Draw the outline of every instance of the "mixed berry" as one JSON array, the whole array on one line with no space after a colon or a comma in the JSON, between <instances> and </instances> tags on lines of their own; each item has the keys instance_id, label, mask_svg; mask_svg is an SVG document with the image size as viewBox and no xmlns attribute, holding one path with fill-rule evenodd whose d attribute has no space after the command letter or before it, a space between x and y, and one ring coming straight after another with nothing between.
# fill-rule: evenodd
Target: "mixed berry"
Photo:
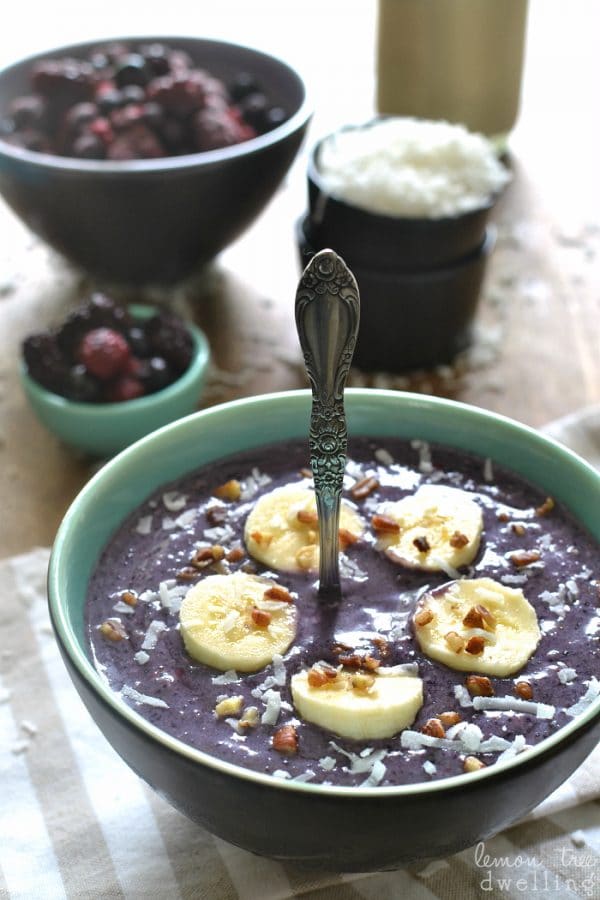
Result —
<instances>
[{"instance_id":1,"label":"mixed berry","mask_svg":"<svg viewBox=\"0 0 600 900\"><path fill-rule=\"evenodd\" d=\"M156 392L173 382L189 367L194 351L193 339L182 318L170 312L158 311L147 319L133 318L128 311L103 294L96 293L70 314L59 328L28 336L23 343L23 356L29 375L44 388L72 400L83 402L122 402Z\"/></svg>"},{"instance_id":2,"label":"mixed berry","mask_svg":"<svg viewBox=\"0 0 600 900\"><path fill-rule=\"evenodd\" d=\"M240 143L273 129L288 118L285 110L269 101L259 81L249 72L241 72L228 84L196 65L187 52L159 43L142 44L136 48L124 43L112 43L93 52L85 59L68 57L42 60L33 65L30 75L31 94L14 98L0 126L0 134L8 142L30 150L86 159L113 160L151 159L212 150Z\"/></svg>"}]
</instances>

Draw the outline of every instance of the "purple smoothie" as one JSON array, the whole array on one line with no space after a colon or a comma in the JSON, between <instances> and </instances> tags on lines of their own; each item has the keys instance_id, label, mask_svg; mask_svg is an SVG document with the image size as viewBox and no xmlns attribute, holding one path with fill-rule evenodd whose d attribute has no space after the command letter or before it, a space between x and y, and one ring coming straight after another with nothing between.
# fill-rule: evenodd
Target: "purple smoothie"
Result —
<instances>
[{"instance_id":1,"label":"purple smoothie","mask_svg":"<svg viewBox=\"0 0 600 900\"><path fill-rule=\"evenodd\" d=\"M425 483L447 485L467 491L482 508L485 528L477 557L460 575L492 578L511 587L520 587L537 612L542 637L535 653L519 672L507 678L491 678L495 697L515 696L515 682L529 681L537 711L476 710L465 687L466 674L429 659L419 650L411 620L419 595L450 581L448 574L403 569L377 550L371 529L341 556L342 600L326 603L318 597L314 573L273 573L244 553L235 561L220 560L184 581L181 574L199 547L243 548L244 522L258 497L289 482L313 486L302 470L308 463L305 443L287 442L236 455L194 473L154 494L120 527L103 552L90 581L85 615L91 657L114 691L143 716L169 734L220 759L280 777L337 785L403 784L462 774L465 756L475 756L486 765L523 751L571 721L597 694L600 668L598 546L558 504L543 515L545 496L517 476L482 459L437 446L399 440L358 438L350 441L344 497L356 505L367 526L381 502L398 500ZM298 718L288 689L292 674L322 659L337 665L336 642L380 660L382 665L415 664L423 681L424 703L410 730L418 733L428 719L450 711L458 712L462 721L439 745L407 750L401 734L366 744L349 741ZM186 590L208 574L241 570L267 574L298 595L298 626L296 638L283 660L252 674L222 673L194 661L184 649L178 625L178 610ZM217 718L213 711L220 698L243 695L245 706L256 706L261 716L276 697L277 722L236 731L236 720ZM294 724L298 737L298 753L284 756L271 747L273 733L284 724ZM242 483L242 497L232 503L215 498L214 490L232 478ZM364 499L355 501L349 491L358 480L373 475L380 485ZM510 560L511 552L538 550L539 560L518 568ZM116 624L124 639L109 641L99 628L106 620Z\"/></svg>"}]
</instances>

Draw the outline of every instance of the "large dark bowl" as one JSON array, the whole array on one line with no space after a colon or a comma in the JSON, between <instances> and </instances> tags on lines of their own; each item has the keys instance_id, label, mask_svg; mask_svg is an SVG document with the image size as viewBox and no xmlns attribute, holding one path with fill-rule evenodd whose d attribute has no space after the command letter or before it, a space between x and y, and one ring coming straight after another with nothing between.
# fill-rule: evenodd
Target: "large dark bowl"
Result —
<instances>
[{"instance_id":1,"label":"large dark bowl","mask_svg":"<svg viewBox=\"0 0 600 900\"><path fill-rule=\"evenodd\" d=\"M495 228L489 225L481 244L471 253L445 266L416 272L362 267L346 256L359 286L361 303L359 331L353 361L356 366L365 371L384 371L396 373L449 363L471 343L473 326L488 259L495 243ZM297 222L296 229L301 271L306 266L314 254L327 246L317 242L307 217Z\"/></svg>"},{"instance_id":2,"label":"large dark bowl","mask_svg":"<svg viewBox=\"0 0 600 900\"><path fill-rule=\"evenodd\" d=\"M63 658L85 704L113 747L140 776L185 814L224 839L256 853L331 869L366 871L402 865L416 860L454 853L505 828L532 809L569 776L593 748L600 735L600 698L558 732L520 755L469 774L419 784L377 788L348 788L284 781L222 761L189 746L159 730L121 700L95 668L86 649L83 613L87 583L103 546L123 519L160 485L233 452L308 434L310 392L298 391L247 399L206 410L154 432L105 465L85 487L64 518L53 549L49 575L50 612ZM350 435L394 436L439 442L480 454L514 470L563 502L600 542L600 475L575 455L531 429L494 414L449 401L388 391L350 390L346 396Z\"/></svg>"},{"instance_id":3,"label":"large dark bowl","mask_svg":"<svg viewBox=\"0 0 600 900\"><path fill-rule=\"evenodd\" d=\"M373 269L403 271L430 270L445 266L473 253L483 243L487 224L497 197L492 197L481 207L452 216L433 218L388 215L371 211L348 202L330 191L319 169L319 154L326 138L322 138L311 151L307 168L307 177L310 229L318 246L332 248L355 266Z\"/></svg>"},{"instance_id":4,"label":"large dark bowl","mask_svg":"<svg viewBox=\"0 0 600 900\"><path fill-rule=\"evenodd\" d=\"M197 38L159 36L122 39L132 46L157 40L187 51L196 63L227 82L242 70L254 74L273 103L289 111L289 119L273 130L241 144L208 152L151 160L117 162L82 160L19 149L0 138L0 193L27 225L58 251L93 276L116 282L138 284L177 282L214 257L246 229L266 205L289 168L299 148L311 114L303 78L285 62L256 50L220 41ZM38 60L65 56L82 57L107 40L62 47L21 61L0 72L0 117L5 114L12 98L29 91L28 78L32 65Z\"/></svg>"}]
</instances>

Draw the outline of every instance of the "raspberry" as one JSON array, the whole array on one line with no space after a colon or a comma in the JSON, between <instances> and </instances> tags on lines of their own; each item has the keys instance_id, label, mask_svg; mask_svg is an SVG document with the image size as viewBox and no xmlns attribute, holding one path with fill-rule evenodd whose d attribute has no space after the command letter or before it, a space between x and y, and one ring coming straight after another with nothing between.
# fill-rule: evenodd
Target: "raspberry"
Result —
<instances>
[{"instance_id":1,"label":"raspberry","mask_svg":"<svg viewBox=\"0 0 600 900\"><path fill-rule=\"evenodd\" d=\"M140 380L130 375L124 375L112 382L107 387L105 393L105 399L109 402L124 402L138 398L144 395L145 391L144 386Z\"/></svg>"},{"instance_id":2,"label":"raspberry","mask_svg":"<svg viewBox=\"0 0 600 900\"><path fill-rule=\"evenodd\" d=\"M84 365L88 372L102 380L107 380L114 377L125 368L130 356L130 348L124 337L118 332L108 328L97 328L89 332L84 336L78 349L77 358L80 363Z\"/></svg>"}]
</instances>

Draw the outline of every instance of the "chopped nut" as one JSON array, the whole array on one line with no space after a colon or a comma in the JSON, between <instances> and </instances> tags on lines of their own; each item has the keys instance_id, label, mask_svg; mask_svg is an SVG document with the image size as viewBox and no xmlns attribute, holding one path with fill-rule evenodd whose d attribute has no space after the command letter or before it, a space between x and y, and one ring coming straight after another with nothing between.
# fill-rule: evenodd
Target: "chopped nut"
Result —
<instances>
[{"instance_id":1,"label":"chopped nut","mask_svg":"<svg viewBox=\"0 0 600 900\"><path fill-rule=\"evenodd\" d=\"M196 550L190 561L190 565L198 569L202 569L211 565L215 562L223 559L225 555L225 549L220 545L212 545L214 546L200 548Z\"/></svg>"},{"instance_id":2,"label":"chopped nut","mask_svg":"<svg viewBox=\"0 0 600 900\"><path fill-rule=\"evenodd\" d=\"M210 525L216 526L223 524L227 516L227 511L223 506L217 505L206 508L206 518Z\"/></svg>"},{"instance_id":3,"label":"chopped nut","mask_svg":"<svg viewBox=\"0 0 600 900\"><path fill-rule=\"evenodd\" d=\"M463 768L465 772L474 772L486 767L485 763L475 757L471 756L467 756L464 761Z\"/></svg>"},{"instance_id":4,"label":"chopped nut","mask_svg":"<svg viewBox=\"0 0 600 900\"><path fill-rule=\"evenodd\" d=\"M512 532L519 536L524 536L527 530L525 526L521 523L512 523L511 528Z\"/></svg>"},{"instance_id":5,"label":"chopped nut","mask_svg":"<svg viewBox=\"0 0 600 900\"><path fill-rule=\"evenodd\" d=\"M99 626L99 630L102 635L109 640L116 642L127 638L128 636L124 627L118 619L108 619Z\"/></svg>"},{"instance_id":6,"label":"chopped nut","mask_svg":"<svg viewBox=\"0 0 600 900\"><path fill-rule=\"evenodd\" d=\"M412 542L415 547L422 553L427 553L431 548L427 537L423 535L415 538Z\"/></svg>"},{"instance_id":7,"label":"chopped nut","mask_svg":"<svg viewBox=\"0 0 600 900\"><path fill-rule=\"evenodd\" d=\"M251 611L251 618L254 624L260 627L268 627L271 621L272 617L271 613L265 610L261 610L254 606Z\"/></svg>"},{"instance_id":8,"label":"chopped nut","mask_svg":"<svg viewBox=\"0 0 600 900\"><path fill-rule=\"evenodd\" d=\"M374 637L371 642L378 648L379 652L382 657L386 657L390 654L390 649L389 642L385 638L381 637Z\"/></svg>"},{"instance_id":9,"label":"chopped nut","mask_svg":"<svg viewBox=\"0 0 600 900\"><path fill-rule=\"evenodd\" d=\"M247 574L257 574L257 567L252 561L248 560L240 568L241 571Z\"/></svg>"},{"instance_id":10,"label":"chopped nut","mask_svg":"<svg viewBox=\"0 0 600 900\"><path fill-rule=\"evenodd\" d=\"M365 498L378 488L379 488L379 481L373 476L367 476L355 483L350 490L350 494L354 500L361 500Z\"/></svg>"},{"instance_id":11,"label":"chopped nut","mask_svg":"<svg viewBox=\"0 0 600 900\"><path fill-rule=\"evenodd\" d=\"M342 655L338 656L338 662L343 665L350 668L363 668L372 671L376 669L380 666L380 661L368 654L355 653L348 655Z\"/></svg>"},{"instance_id":12,"label":"chopped nut","mask_svg":"<svg viewBox=\"0 0 600 900\"><path fill-rule=\"evenodd\" d=\"M300 523L313 526L318 524L318 516L317 512L312 510L300 509L297 513L297 519Z\"/></svg>"},{"instance_id":13,"label":"chopped nut","mask_svg":"<svg viewBox=\"0 0 600 900\"><path fill-rule=\"evenodd\" d=\"M242 547L235 547L226 552L225 559L229 562L238 562L245 556L244 551Z\"/></svg>"},{"instance_id":14,"label":"chopped nut","mask_svg":"<svg viewBox=\"0 0 600 900\"><path fill-rule=\"evenodd\" d=\"M353 647L342 642L334 642L332 645L332 652L337 655L342 653L355 652Z\"/></svg>"},{"instance_id":15,"label":"chopped nut","mask_svg":"<svg viewBox=\"0 0 600 900\"><path fill-rule=\"evenodd\" d=\"M452 651L456 653L460 653L464 649L465 645L465 640L455 631L449 631L445 636L445 640L447 644Z\"/></svg>"},{"instance_id":16,"label":"chopped nut","mask_svg":"<svg viewBox=\"0 0 600 900\"><path fill-rule=\"evenodd\" d=\"M259 712L257 706L250 706L245 708L239 721L238 726L241 728L255 727L259 721Z\"/></svg>"},{"instance_id":17,"label":"chopped nut","mask_svg":"<svg viewBox=\"0 0 600 900\"><path fill-rule=\"evenodd\" d=\"M469 628L476 628L494 630L496 626L496 620L492 613L487 608L479 604L470 609L462 620L464 625Z\"/></svg>"},{"instance_id":18,"label":"chopped nut","mask_svg":"<svg viewBox=\"0 0 600 900\"><path fill-rule=\"evenodd\" d=\"M490 680L487 676L473 675L467 675L465 682L468 691L471 696L494 696L494 689Z\"/></svg>"},{"instance_id":19,"label":"chopped nut","mask_svg":"<svg viewBox=\"0 0 600 900\"><path fill-rule=\"evenodd\" d=\"M296 561L299 567L303 569L309 569L313 567L315 560L314 549L315 551L314 545L306 545L299 550L296 555Z\"/></svg>"},{"instance_id":20,"label":"chopped nut","mask_svg":"<svg viewBox=\"0 0 600 900\"><path fill-rule=\"evenodd\" d=\"M234 716L240 714L244 700L243 696L239 695L239 696L228 697L218 702L214 709L216 715L220 718L224 718L228 716Z\"/></svg>"},{"instance_id":21,"label":"chopped nut","mask_svg":"<svg viewBox=\"0 0 600 900\"><path fill-rule=\"evenodd\" d=\"M499 511L496 516L497 520L502 522L506 522L510 521L510 514L506 511Z\"/></svg>"},{"instance_id":22,"label":"chopped nut","mask_svg":"<svg viewBox=\"0 0 600 900\"><path fill-rule=\"evenodd\" d=\"M329 684L336 679L338 675L338 671L335 667L322 663L320 664L314 664L308 672L307 678L308 684L312 687L320 687L326 684Z\"/></svg>"},{"instance_id":23,"label":"chopped nut","mask_svg":"<svg viewBox=\"0 0 600 900\"><path fill-rule=\"evenodd\" d=\"M187 566L178 571L175 576L177 581L182 582L189 582L193 581L198 578L199 573L197 568L192 566Z\"/></svg>"},{"instance_id":24,"label":"chopped nut","mask_svg":"<svg viewBox=\"0 0 600 900\"><path fill-rule=\"evenodd\" d=\"M466 644L465 649L466 652L472 655L478 655L482 654L485 648L485 641L483 637L477 636L473 636L469 638Z\"/></svg>"},{"instance_id":25,"label":"chopped nut","mask_svg":"<svg viewBox=\"0 0 600 900\"><path fill-rule=\"evenodd\" d=\"M264 591L264 598L272 600L290 603L293 603L293 598L289 591L285 587L278 585L273 585Z\"/></svg>"},{"instance_id":26,"label":"chopped nut","mask_svg":"<svg viewBox=\"0 0 600 900\"><path fill-rule=\"evenodd\" d=\"M273 735L272 740L272 745L273 749L283 754L292 755L296 753L298 749L298 738L297 731L294 725L289 724L281 726Z\"/></svg>"},{"instance_id":27,"label":"chopped nut","mask_svg":"<svg viewBox=\"0 0 600 900\"><path fill-rule=\"evenodd\" d=\"M463 533L458 531L454 531L449 540L450 545L455 548L461 548L465 546L469 543L469 538Z\"/></svg>"},{"instance_id":28,"label":"chopped nut","mask_svg":"<svg viewBox=\"0 0 600 900\"><path fill-rule=\"evenodd\" d=\"M123 602L132 607L136 606L138 600L138 596L136 592L131 590L126 590L122 592L122 593L120 598Z\"/></svg>"},{"instance_id":29,"label":"chopped nut","mask_svg":"<svg viewBox=\"0 0 600 900\"><path fill-rule=\"evenodd\" d=\"M267 546L271 543L273 537L272 534L265 534L261 532L257 531L250 532L250 536L256 543Z\"/></svg>"},{"instance_id":30,"label":"chopped nut","mask_svg":"<svg viewBox=\"0 0 600 900\"><path fill-rule=\"evenodd\" d=\"M461 721L461 717L458 712L454 711L446 711L437 716L445 728L448 728L456 724Z\"/></svg>"},{"instance_id":31,"label":"chopped nut","mask_svg":"<svg viewBox=\"0 0 600 900\"><path fill-rule=\"evenodd\" d=\"M541 555L540 551L533 549L535 550L529 550L517 551L511 554L509 558L513 565L517 567L521 567L529 565L541 559Z\"/></svg>"},{"instance_id":32,"label":"chopped nut","mask_svg":"<svg viewBox=\"0 0 600 900\"><path fill-rule=\"evenodd\" d=\"M399 523L387 516L380 514L374 514L371 520L372 528L376 531L384 533L399 533L400 529Z\"/></svg>"},{"instance_id":33,"label":"chopped nut","mask_svg":"<svg viewBox=\"0 0 600 900\"><path fill-rule=\"evenodd\" d=\"M353 533L348 529L344 528L340 528L338 533L339 535L339 541L340 547L343 551L349 546L355 544L358 540L358 536Z\"/></svg>"},{"instance_id":34,"label":"chopped nut","mask_svg":"<svg viewBox=\"0 0 600 900\"><path fill-rule=\"evenodd\" d=\"M515 683L515 693L521 698L525 700L533 700L533 691L532 687L530 683L526 681L521 680Z\"/></svg>"},{"instance_id":35,"label":"chopped nut","mask_svg":"<svg viewBox=\"0 0 600 900\"><path fill-rule=\"evenodd\" d=\"M241 495L241 485L239 481L235 479L232 479L214 489L214 494L221 499L233 502L239 500Z\"/></svg>"},{"instance_id":36,"label":"chopped nut","mask_svg":"<svg viewBox=\"0 0 600 900\"><path fill-rule=\"evenodd\" d=\"M421 727L421 732L434 737L443 738L445 735L445 729L440 719L438 718L431 718Z\"/></svg>"},{"instance_id":37,"label":"chopped nut","mask_svg":"<svg viewBox=\"0 0 600 900\"><path fill-rule=\"evenodd\" d=\"M361 672L359 671L351 676L351 684L353 689L361 692L365 692L372 688L375 682L375 676L368 672Z\"/></svg>"},{"instance_id":38,"label":"chopped nut","mask_svg":"<svg viewBox=\"0 0 600 900\"><path fill-rule=\"evenodd\" d=\"M423 607L415 613L413 620L414 624L418 627L422 627L428 624L433 620L434 616L432 611L427 607Z\"/></svg>"},{"instance_id":39,"label":"chopped nut","mask_svg":"<svg viewBox=\"0 0 600 900\"><path fill-rule=\"evenodd\" d=\"M306 467L304 467L300 469L300 475L305 478L312 478L313 474L311 469Z\"/></svg>"},{"instance_id":40,"label":"chopped nut","mask_svg":"<svg viewBox=\"0 0 600 900\"><path fill-rule=\"evenodd\" d=\"M538 516L544 516L551 512L554 509L555 503L552 497L547 497L543 503L538 507L537 507L535 511Z\"/></svg>"}]
</instances>

